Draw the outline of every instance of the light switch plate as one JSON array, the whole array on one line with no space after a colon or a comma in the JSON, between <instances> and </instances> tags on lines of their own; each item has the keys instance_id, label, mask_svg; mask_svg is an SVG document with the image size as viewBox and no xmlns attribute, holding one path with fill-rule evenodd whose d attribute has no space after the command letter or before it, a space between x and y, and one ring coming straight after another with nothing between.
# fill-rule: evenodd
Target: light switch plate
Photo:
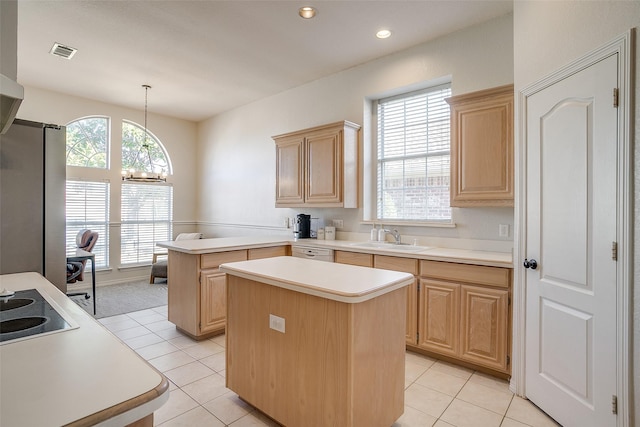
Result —
<instances>
[{"instance_id":1,"label":"light switch plate","mask_svg":"<svg viewBox=\"0 0 640 427\"><path fill-rule=\"evenodd\" d=\"M333 219L332 222L333 226L337 229L342 229L343 227L343 220L339 219Z\"/></svg>"},{"instance_id":2,"label":"light switch plate","mask_svg":"<svg viewBox=\"0 0 640 427\"><path fill-rule=\"evenodd\" d=\"M269 327L274 330L278 331L282 333L285 333L285 319L281 317L270 314L269 319Z\"/></svg>"}]
</instances>

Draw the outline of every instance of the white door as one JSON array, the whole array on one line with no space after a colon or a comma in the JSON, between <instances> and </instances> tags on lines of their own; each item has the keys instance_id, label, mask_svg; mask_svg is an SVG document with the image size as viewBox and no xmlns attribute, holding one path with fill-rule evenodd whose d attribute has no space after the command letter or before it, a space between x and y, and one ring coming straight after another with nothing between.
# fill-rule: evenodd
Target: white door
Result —
<instances>
[{"instance_id":1,"label":"white door","mask_svg":"<svg viewBox=\"0 0 640 427\"><path fill-rule=\"evenodd\" d=\"M617 109L614 105L613 91L617 86L618 55L614 54L528 97L526 104L527 123L526 230L526 313L526 396L564 426L596 427L616 425L616 416L612 412L612 396L616 394L616 262L613 258L612 245L616 239L617 215Z\"/></svg>"}]
</instances>

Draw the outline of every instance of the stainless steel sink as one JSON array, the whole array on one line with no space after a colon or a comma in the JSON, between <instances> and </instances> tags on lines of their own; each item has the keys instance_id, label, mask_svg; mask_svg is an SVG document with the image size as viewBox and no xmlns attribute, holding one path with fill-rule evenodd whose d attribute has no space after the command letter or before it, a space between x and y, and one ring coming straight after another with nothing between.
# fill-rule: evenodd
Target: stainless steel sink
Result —
<instances>
[{"instance_id":1,"label":"stainless steel sink","mask_svg":"<svg viewBox=\"0 0 640 427\"><path fill-rule=\"evenodd\" d=\"M369 242L358 242L350 244L350 246L368 249L376 249L392 251L409 252L418 252L426 250L432 247L424 246L411 245L404 243L399 244L388 242Z\"/></svg>"}]
</instances>

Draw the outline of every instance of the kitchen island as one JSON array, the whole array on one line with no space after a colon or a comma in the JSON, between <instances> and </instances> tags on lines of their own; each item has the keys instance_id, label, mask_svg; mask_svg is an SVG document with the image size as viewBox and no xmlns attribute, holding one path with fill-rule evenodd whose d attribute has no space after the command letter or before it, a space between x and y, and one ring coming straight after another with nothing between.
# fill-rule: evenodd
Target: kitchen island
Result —
<instances>
[{"instance_id":1,"label":"kitchen island","mask_svg":"<svg viewBox=\"0 0 640 427\"><path fill-rule=\"evenodd\" d=\"M283 425L298 426L347 426L388 427L404 412L406 287L413 282L413 276L407 273L286 257L277 257L257 260L226 263L219 267L227 276L227 356L226 386L237 393L240 397Z\"/></svg>"},{"instance_id":2,"label":"kitchen island","mask_svg":"<svg viewBox=\"0 0 640 427\"><path fill-rule=\"evenodd\" d=\"M49 333L3 341L0 346L0 426L87 426L92 425L119 426L134 425L138 427L153 425L153 412L162 406L169 397L167 379L38 273L20 273L0 276L0 289L19 292L33 288L66 320L70 327Z\"/></svg>"}]
</instances>

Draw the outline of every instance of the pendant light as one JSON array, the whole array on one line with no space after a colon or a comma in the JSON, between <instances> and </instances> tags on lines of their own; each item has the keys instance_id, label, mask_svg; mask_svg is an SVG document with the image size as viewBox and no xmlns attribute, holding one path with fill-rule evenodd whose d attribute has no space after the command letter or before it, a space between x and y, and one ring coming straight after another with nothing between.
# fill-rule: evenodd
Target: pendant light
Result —
<instances>
[{"instance_id":1,"label":"pendant light","mask_svg":"<svg viewBox=\"0 0 640 427\"><path fill-rule=\"evenodd\" d=\"M122 172L122 180L126 181L149 182L166 182L166 178L167 176L164 170L160 173L141 171L137 171L133 169L128 171L123 169ZM153 163L152 161L148 139L149 139L147 124L148 112L148 90L152 87L145 84L141 86L145 89L144 129L144 140L138 152L137 157L141 155L141 150L145 150L149 161L149 167L152 168Z\"/></svg>"}]
</instances>

